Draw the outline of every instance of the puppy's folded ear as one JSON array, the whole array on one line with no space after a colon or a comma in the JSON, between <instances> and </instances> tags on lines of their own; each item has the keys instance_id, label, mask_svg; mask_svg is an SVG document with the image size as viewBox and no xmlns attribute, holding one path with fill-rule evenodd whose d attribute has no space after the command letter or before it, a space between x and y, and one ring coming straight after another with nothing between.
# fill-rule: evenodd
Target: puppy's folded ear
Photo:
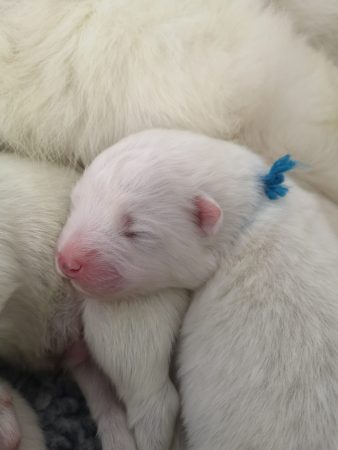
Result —
<instances>
[{"instance_id":1,"label":"puppy's folded ear","mask_svg":"<svg viewBox=\"0 0 338 450\"><path fill-rule=\"evenodd\" d=\"M209 236L217 233L221 225L223 220L223 216L222 211L220 207L216 201L207 194L204 193L199 195L194 198L194 204L195 208L194 213L195 217L195 221L198 227L202 230L204 234Z\"/></svg>"}]
</instances>

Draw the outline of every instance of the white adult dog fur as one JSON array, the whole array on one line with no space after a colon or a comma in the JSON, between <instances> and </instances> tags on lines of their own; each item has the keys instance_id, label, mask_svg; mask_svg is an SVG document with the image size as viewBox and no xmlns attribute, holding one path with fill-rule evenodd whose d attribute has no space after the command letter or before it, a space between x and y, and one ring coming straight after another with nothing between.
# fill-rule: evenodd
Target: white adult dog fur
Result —
<instances>
[{"instance_id":1,"label":"white adult dog fur","mask_svg":"<svg viewBox=\"0 0 338 450\"><path fill-rule=\"evenodd\" d=\"M63 358L80 334L80 304L76 299L75 291L58 276L54 268L54 255L57 238L68 213L70 192L78 176L75 172L45 164L39 164L10 155L0 153L0 353L1 357L14 364L34 369L52 367ZM85 395L92 414L97 423L104 450L113 448L135 450L134 441L127 427L125 414L106 378L89 359L76 361L80 357L71 350L73 357L67 356L67 363ZM40 450L44 444L33 413L19 396L13 393L14 403L7 400L12 389L0 380L0 436L1 450L12 450L15 443L21 440L19 450Z\"/></svg>"},{"instance_id":2,"label":"white adult dog fur","mask_svg":"<svg viewBox=\"0 0 338 450\"><path fill-rule=\"evenodd\" d=\"M314 170L303 172L302 178L338 203L338 68L306 43L304 38L292 31L291 20L275 8L263 6L264 0L174 0L170 2L163 0L73 0L0 0L0 140L9 147L30 157L40 157L67 162L81 161L85 166L102 150L129 133L155 126L196 130L212 136L239 140L271 161L284 152L291 152ZM300 2L289 0L287 8L293 16ZM313 0L304 3L318 6L312 10L316 12L322 7ZM323 6L323 25L329 8ZM337 35L334 29L330 36Z\"/></svg>"},{"instance_id":3,"label":"white adult dog fur","mask_svg":"<svg viewBox=\"0 0 338 450\"><path fill-rule=\"evenodd\" d=\"M336 0L305 0L265 0L267 4L271 4L275 5L282 11L286 12L291 18L297 31L309 38L309 42L315 47L326 52L335 63L338 64L338 4Z\"/></svg>"},{"instance_id":4,"label":"white adult dog fur","mask_svg":"<svg viewBox=\"0 0 338 450\"><path fill-rule=\"evenodd\" d=\"M93 416L97 423L104 450L135 450L135 443L129 428L134 432L138 450L167 450L171 447L179 406L178 394L168 376L172 349L188 299L187 293L181 289L166 290L156 293L150 279L146 280L151 288L152 295L137 295L148 293L144 286L133 292L133 298L99 304L103 294L98 295L99 300L88 300L83 307L71 286L54 271L54 256L57 238L66 219L71 188L79 176L75 172L45 164L39 164L0 153L0 208L2 212L0 219L0 287L1 298L0 325L0 355L14 364L22 364L30 368L46 367L65 359L86 397ZM118 226L120 217L110 213L117 199L104 190L104 180L110 181L110 172L99 173L103 185L101 190L81 190L82 179L76 189L80 203L70 217L60 239L60 247L74 229L74 223L80 221L92 246L104 253L117 255L117 236L113 242L99 230L112 230ZM84 352L81 344L76 342L81 339L81 324L82 320L86 341L99 364L108 376L110 383ZM7 414L0 417L0 432L16 425L15 432L21 431L14 420L13 404L6 407ZM125 269L133 271L132 254L124 249ZM113 382L118 394L126 403L127 417L119 404L112 389ZM83 206L91 214L87 217L80 213ZM104 281L102 277L95 280L102 287ZM92 233L87 233L94 222L95 228ZM89 172L95 174L95 168Z\"/></svg>"},{"instance_id":5,"label":"white adult dog fur","mask_svg":"<svg viewBox=\"0 0 338 450\"><path fill-rule=\"evenodd\" d=\"M290 190L286 197L273 201L265 195L261 178L269 169L257 155L237 145L182 131L154 130L128 137L98 156L85 173L73 193L74 214L68 239L75 230L83 232L73 236L78 247L90 237L95 223L104 243L110 236L113 252L102 250L104 266L121 275L112 287L116 294L151 287L148 281L154 279L154 288L185 288L195 292L184 322L180 346L179 373L183 403L183 418L190 450L250 449L255 450L336 450L338 446L338 276L338 242L333 230L322 216L315 197L287 179ZM78 288L96 289L84 273L82 278L73 280ZM107 355L100 351L103 340L98 333L94 347L102 365ZM96 206L100 196L105 205L107 196L115 199L108 211ZM109 215L119 218L112 229L106 226ZM105 326L105 305L100 316ZM96 333L102 324L99 320L94 326ZM97 312L98 304L91 302L91 306ZM88 208L87 202L90 196L93 200ZM124 214L130 214L129 220L124 220ZM90 245L85 250L97 248Z\"/></svg>"}]
</instances>

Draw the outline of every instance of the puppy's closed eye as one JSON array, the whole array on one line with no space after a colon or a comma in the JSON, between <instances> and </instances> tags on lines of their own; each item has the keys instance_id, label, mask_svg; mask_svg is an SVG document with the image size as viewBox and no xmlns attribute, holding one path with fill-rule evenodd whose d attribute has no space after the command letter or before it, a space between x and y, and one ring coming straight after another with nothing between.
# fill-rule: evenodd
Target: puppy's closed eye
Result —
<instances>
[{"instance_id":1,"label":"puppy's closed eye","mask_svg":"<svg viewBox=\"0 0 338 450\"><path fill-rule=\"evenodd\" d=\"M134 239L138 237L138 233L132 229L133 226L135 222L133 218L130 214L125 214L122 219L122 226L121 235L126 238L129 239Z\"/></svg>"},{"instance_id":2,"label":"puppy's closed eye","mask_svg":"<svg viewBox=\"0 0 338 450\"><path fill-rule=\"evenodd\" d=\"M129 239L135 239L140 236L140 233L135 232L133 231L127 230L122 232L123 236Z\"/></svg>"}]
</instances>

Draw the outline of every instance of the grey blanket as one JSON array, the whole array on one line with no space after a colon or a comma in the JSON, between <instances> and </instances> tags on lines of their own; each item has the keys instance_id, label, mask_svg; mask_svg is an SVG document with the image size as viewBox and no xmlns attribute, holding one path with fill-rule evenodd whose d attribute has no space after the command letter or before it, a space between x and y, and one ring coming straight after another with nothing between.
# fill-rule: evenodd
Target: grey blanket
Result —
<instances>
[{"instance_id":1,"label":"grey blanket","mask_svg":"<svg viewBox=\"0 0 338 450\"><path fill-rule=\"evenodd\" d=\"M0 361L0 376L8 380L23 396L32 406L36 411L40 419L43 430L45 434L48 450L100 450L101 447L96 436L96 428L91 418L84 399L76 384L69 377L62 373L43 373L35 374L25 373L11 367Z\"/></svg>"}]
</instances>

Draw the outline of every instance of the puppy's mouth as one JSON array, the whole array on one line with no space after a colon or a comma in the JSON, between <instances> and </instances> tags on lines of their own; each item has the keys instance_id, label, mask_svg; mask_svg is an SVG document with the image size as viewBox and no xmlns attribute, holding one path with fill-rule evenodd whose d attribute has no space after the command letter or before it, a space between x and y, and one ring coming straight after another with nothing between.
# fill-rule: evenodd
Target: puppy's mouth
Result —
<instances>
[{"instance_id":1,"label":"puppy's mouth","mask_svg":"<svg viewBox=\"0 0 338 450\"><path fill-rule=\"evenodd\" d=\"M70 282L72 285L78 292L87 297L91 297L100 300L111 299L120 292L123 288L122 277L114 272L114 276L108 277L107 278L99 277L93 280L92 277L88 278L81 279L70 279Z\"/></svg>"}]
</instances>

